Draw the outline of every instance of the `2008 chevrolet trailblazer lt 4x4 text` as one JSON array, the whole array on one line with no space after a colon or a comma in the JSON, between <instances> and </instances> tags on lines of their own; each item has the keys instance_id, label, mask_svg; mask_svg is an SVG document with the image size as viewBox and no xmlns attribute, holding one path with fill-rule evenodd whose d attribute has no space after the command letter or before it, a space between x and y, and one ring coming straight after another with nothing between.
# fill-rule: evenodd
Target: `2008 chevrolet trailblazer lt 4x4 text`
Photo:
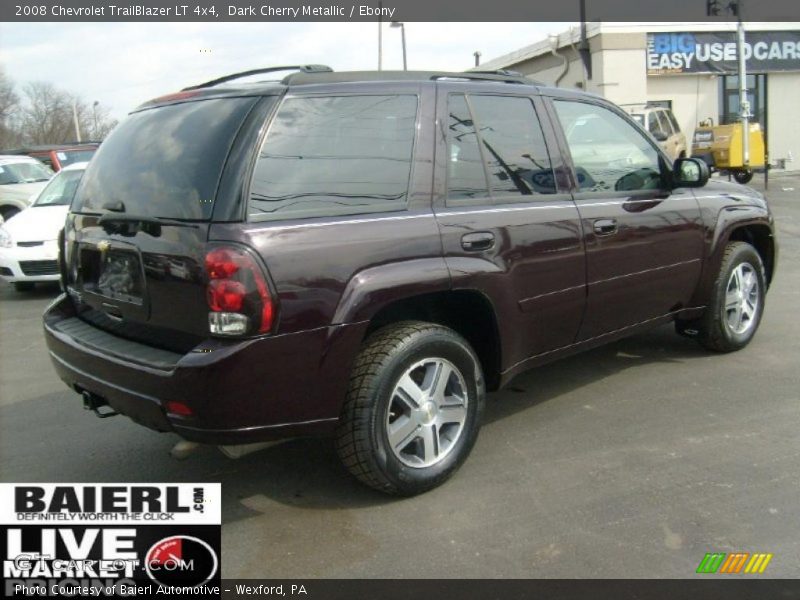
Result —
<instances>
[{"instance_id":1,"label":"2008 chevrolet trailblazer lt 4x4 text","mask_svg":"<svg viewBox=\"0 0 800 600\"><path fill-rule=\"evenodd\" d=\"M145 426L203 443L238 444L302 435L333 435L343 463L362 482L388 493L411 495L439 485L463 463L477 437L485 395L527 368L670 321L714 351L744 348L757 330L777 260L772 216L763 196L748 187L710 179L705 163L693 158L670 161L652 137L617 107L593 95L545 87L513 73L335 72L310 64L274 82L232 83L253 72L228 76L144 104L112 132L89 165L61 235L63 294L43 316L47 342L58 375L98 413L120 412Z\"/></svg>"}]
</instances>

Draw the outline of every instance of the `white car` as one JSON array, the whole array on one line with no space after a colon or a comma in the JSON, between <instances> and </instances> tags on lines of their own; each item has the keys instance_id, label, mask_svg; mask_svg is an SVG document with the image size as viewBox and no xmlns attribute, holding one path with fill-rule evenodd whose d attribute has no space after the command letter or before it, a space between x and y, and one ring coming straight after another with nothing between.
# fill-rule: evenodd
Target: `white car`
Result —
<instances>
[{"instance_id":1,"label":"white car","mask_svg":"<svg viewBox=\"0 0 800 600\"><path fill-rule=\"evenodd\" d=\"M0 279L14 284L17 291L26 291L33 288L35 282L59 281L58 256L58 235L64 224L72 200L88 163L72 164L58 172L46 186L30 206L0 225Z\"/></svg>"},{"instance_id":2,"label":"white car","mask_svg":"<svg viewBox=\"0 0 800 600\"><path fill-rule=\"evenodd\" d=\"M48 167L32 157L20 155L0 155L0 216L7 221L13 216L30 205L32 199L42 190L53 175L53 171Z\"/></svg>"}]
</instances>

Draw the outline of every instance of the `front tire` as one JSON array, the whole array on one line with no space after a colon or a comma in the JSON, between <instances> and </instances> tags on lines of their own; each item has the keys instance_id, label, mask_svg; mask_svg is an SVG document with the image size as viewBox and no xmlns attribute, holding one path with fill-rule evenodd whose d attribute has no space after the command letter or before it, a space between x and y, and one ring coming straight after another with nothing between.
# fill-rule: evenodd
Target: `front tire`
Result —
<instances>
[{"instance_id":1,"label":"front tire","mask_svg":"<svg viewBox=\"0 0 800 600\"><path fill-rule=\"evenodd\" d=\"M752 179L754 174L753 171L748 169L743 171L737 171L733 172L733 177L735 181L741 184L745 184L749 183Z\"/></svg>"},{"instance_id":2,"label":"front tire","mask_svg":"<svg viewBox=\"0 0 800 600\"><path fill-rule=\"evenodd\" d=\"M700 323L698 339L702 345L711 350L721 352L729 352L741 349L750 342L758 328L764 309L766 288L764 267L760 256L753 246L744 242L729 242L725 249L718 277L715 282L711 301L706 312Z\"/></svg>"},{"instance_id":3,"label":"front tire","mask_svg":"<svg viewBox=\"0 0 800 600\"><path fill-rule=\"evenodd\" d=\"M14 287L16 291L21 293L24 292L29 292L34 290L35 284L32 282L15 282Z\"/></svg>"},{"instance_id":4,"label":"front tire","mask_svg":"<svg viewBox=\"0 0 800 600\"><path fill-rule=\"evenodd\" d=\"M467 457L478 435L485 399L485 385L480 363L468 342L452 330L437 324L414 321L407 321L386 326L369 336L356 359L336 435L337 452L345 467L363 483L388 494L410 496L427 491L441 484L457 470Z\"/></svg>"}]
</instances>

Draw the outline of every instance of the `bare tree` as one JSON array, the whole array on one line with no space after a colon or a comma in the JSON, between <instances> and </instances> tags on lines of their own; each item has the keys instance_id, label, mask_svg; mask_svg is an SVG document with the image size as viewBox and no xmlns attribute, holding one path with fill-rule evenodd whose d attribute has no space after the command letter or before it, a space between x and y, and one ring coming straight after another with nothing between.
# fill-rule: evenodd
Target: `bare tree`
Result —
<instances>
[{"instance_id":1,"label":"bare tree","mask_svg":"<svg viewBox=\"0 0 800 600\"><path fill-rule=\"evenodd\" d=\"M19 99L14 89L14 84L7 76L2 68L0 68L0 148L8 148L18 143L18 133L13 126L13 120L15 113L18 109Z\"/></svg>"},{"instance_id":2,"label":"bare tree","mask_svg":"<svg viewBox=\"0 0 800 600\"><path fill-rule=\"evenodd\" d=\"M35 82L25 85L23 92L24 98L17 121L20 135L25 143L32 145L66 143L77 141L78 135L75 125L76 118L82 141L90 140L102 140L117 122L109 118L107 110L97 105L91 106L80 98L57 88L53 84L46 82Z\"/></svg>"}]
</instances>

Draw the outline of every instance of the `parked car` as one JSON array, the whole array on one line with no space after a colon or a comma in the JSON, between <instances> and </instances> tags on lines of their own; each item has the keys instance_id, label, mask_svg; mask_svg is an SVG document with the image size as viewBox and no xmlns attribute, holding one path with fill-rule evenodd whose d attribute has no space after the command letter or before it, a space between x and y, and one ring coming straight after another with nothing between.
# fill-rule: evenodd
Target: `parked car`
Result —
<instances>
[{"instance_id":1,"label":"parked car","mask_svg":"<svg viewBox=\"0 0 800 600\"><path fill-rule=\"evenodd\" d=\"M7 220L28 206L36 195L45 187L46 183L53 176L53 171L38 161L27 156L11 155L0 155L0 217Z\"/></svg>"},{"instance_id":2,"label":"parked car","mask_svg":"<svg viewBox=\"0 0 800 600\"><path fill-rule=\"evenodd\" d=\"M49 167L56 172L69 165L81 162L88 162L92 157L99 146L99 142L84 142L86 143L40 145L21 148L7 152L13 154L26 155L35 158Z\"/></svg>"},{"instance_id":3,"label":"parked car","mask_svg":"<svg viewBox=\"0 0 800 600\"><path fill-rule=\"evenodd\" d=\"M70 204L88 163L76 163L63 169L53 177L31 205L8 222L0 224L0 279L13 284L18 292L32 290L36 282L59 281L58 260L58 234L63 228Z\"/></svg>"},{"instance_id":4,"label":"parked car","mask_svg":"<svg viewBox=\"0 0 800 600\"><path fill-rule=\"evenodd\" d=\"M529 368L669 322L710 349L725 352L745 347L757 331L777 256L772 214L762 194L738 184L709 180L707 165L696 158L671 159L622 109L594 95L540 86L512 73L367 72L342 74L312 65L275 82L234 83L234 75L145 103L113 131L90 164L68 215L62 250L65 293L44 314L45 335L57 374L99 415L122 413L144 426L202 443L239 444L303 435L333 435L343 464L362 482L389 494L414 495L439 485L463 463L476 440L486 395Z\"/></svg>"},{"instance_id":5,"label":"parked car","mask_svg":"<svg viewBox=\"0 0 800 600\"><path fill-rule=\"evenodd\" d=\"M690 156L691 152L685 134L681 131L678 123L672 111L668 108L644 105L640 105L633 108L628 107L631 116L648 131L652 134L669 157L673 160Z\"/></svg>"}]
</instances>

